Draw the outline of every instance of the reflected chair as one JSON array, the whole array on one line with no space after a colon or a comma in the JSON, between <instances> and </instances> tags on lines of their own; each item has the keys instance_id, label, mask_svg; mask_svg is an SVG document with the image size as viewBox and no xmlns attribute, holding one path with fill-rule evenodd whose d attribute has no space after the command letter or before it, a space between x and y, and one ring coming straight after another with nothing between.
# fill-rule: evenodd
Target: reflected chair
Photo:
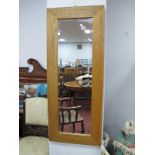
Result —
<instances>
[{"instance_id":1,"label":"reflected chair","mask_svg":"<svg viewBox=\"0 0 155 155\"><path fill-rule=\"evenodd\" d=\"M59 78L57 79L59 80L58 83L59 84L58 87L58 93L60 106L64 106L64 103L66 103L66 106L71 106L71 102L70 91L69 90L65 90L64 88L63 81L62 77L61 77L58 75Z\"/></svg>"},{"instance_id":2,"label":"reflected chair","mask_svg":"<svg viewBox=\"0 0 155 155\"><path fill-rule=\"evenodd\" d=\"M67 78L67 75L64 75L64 74L60 76L60 74L58 74L58 93L59 97L63 98L64 97L70 97L71 95L71 91L65 88L64 83L70 80L70 79Z\"/></svg>"},{"instance_id":3,"label":"reflected chair","mask_svg":"<svg viewBox=\"0 0 155 155\"><path fill-rule=\"evenodd\" d=\"M72 107L60 107L59 110L59 120L61 131L62 133L64 130L64 125L71 124L73 125L73 134L75 131L75 124L77 123L81 123L81 133L84 133L85 132L84 125L84 120L82 116L79 116L81 115L77 112L83 107L81 106L76 106Z\"/></svg>"},{"instance_id":4,"label":"reflected chair","mask_svg":"<svg viewBox=\"0 0 155 155\"><path fill-rule=\"evenodd\" d=\"M64 102L68 108L69 107L71 106L71 98L69 97L60 97L59 100L60 106L64 106Z\"/></svg>"},{"instance_id":5,"label":"reflected chair","mask_svg":"<svg viewBox=\"0 0 155 155\"><path fill-rule=\"evenodd\" d=\"M70 68L72 67L68 68L64 68L63 79L64 82L73 81L75 80L76 72L75 68Z\"/></svg>"},{"instance_id":6,"label":"reflected chair","mask_svg":"<svg viewBox=\"0 0 155 155\"><path fill-rule=\"evenodd\" d=\"M31 98L27 98L25 101L25 111L24 109L25 117L25 125L29 125L44 126L48 127L48 111L47 102L47 98L38 97L35 97ZM20 138L19 145L19 155L47 155L49 154L48 147L48 138L43 137L34 135L32 136L27 136L21 139Z\"/></svg>"}]
</instances>

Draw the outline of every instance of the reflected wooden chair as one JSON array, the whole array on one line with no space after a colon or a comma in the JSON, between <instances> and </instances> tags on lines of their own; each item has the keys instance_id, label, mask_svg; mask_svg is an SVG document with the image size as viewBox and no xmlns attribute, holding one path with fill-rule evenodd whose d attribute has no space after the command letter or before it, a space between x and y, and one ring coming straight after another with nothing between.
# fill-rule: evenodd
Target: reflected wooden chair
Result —
<instances>
[{"instance_id":1,"label":"reflected wooden chair","mask_svg":"<svg viewBox=\"0 0 155 155\"><path fill-rule=\"evenodd\" d=\"M64 104L68 107L72 106L71 105L71 97L60 97L59 99L60 107L63 106L64 106Z\"/></svg>"},{"instance_id":2,"label":"reflected wooden chair","mask_svg":"<svg viewBox=\"0 0 155 155\"><path fill-rule=\"evenodd\" d=\"M47 98L38 97L35 97L31 98L27 98L25 101L25 106L24 110L25 116L25 124L28 125L45 126L47 127L48 125L48 111ZM19 155L49 155L48 146L48 142L49 142L48 138L43 137L39 136L36 136L34 132L34 135L30 136L27 136L21 139L20 138L19 145Z\"/></svg>"},{"instance_id":3,"label":"reflected wooden chair","mask_svg":"<svg viewBox=\"0 0 155 155\"><path fill-rule=\"evenodd\" d=\"M73 81L75 80L76 73L76 69L74 68L70 68L72 67L68 68L64 68L63 79L64 82Z\"/></svg>"},{"instance_id":4,"label":"reflected wooden chair","mask_svg":"<svg viewBox=\"0 0 155 155\"><path fill-rule=\"evenodd\" d=\"M77 123L81 123L81 133L84 133L85 132L84 125L84 120L82 116L78 113L79 111L82 107L83 106L76 106L72 107L60 107L59 110L59 117L60 129L62 133L64 130L64 125L71 124L73 125L73 132L72 130L73 134L75 131L75 124Z\"/></svg>"},{"instance_id":5,"label":"reflected wooden chair","mask_svg":"<svg viewBox=\"0 0 155 155\"><path fill-rule=\"evenodd\" d=\"M70 91L69 90L65 90L64 88L63 81L62 76L61 78L58 74L59 79L58 77L59 82L58 80L59 85L58 86L58 90L59 102L60 106L64 106L64 102L66 105L67 106L71 106L71 102Z\"/></svg>"},{"instance_id":6,"label":"reflected wooden chair","mask_svg":"<svg viewBox=\"0 0 155 155\"><path fill-rule=\"evenodd\" d=\"M63 74L63 75L60 76L60 74L58 74L58 95L60 98L67 97L71 97L71 91L65 88L64 83L65 82L70 80L71 79L67 77L69 76ZM70 78L73 79L73 78L74 77Z\"/></svg>"}]
</instances>

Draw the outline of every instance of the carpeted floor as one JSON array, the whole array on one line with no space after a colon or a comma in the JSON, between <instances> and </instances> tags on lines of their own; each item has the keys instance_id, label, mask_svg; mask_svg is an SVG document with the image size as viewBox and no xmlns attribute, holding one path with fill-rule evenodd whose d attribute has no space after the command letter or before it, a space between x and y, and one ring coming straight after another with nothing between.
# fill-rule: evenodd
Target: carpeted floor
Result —
<instances>
[{"instance_id":1,"label":"carpeted floor","mask_svg":"<svg viewBox=\"0 0 155 155\"><path fill-rule=\"evenodd\" d=\"M86 100L82 101L80 101L79 100L78 105L82 105L83 108L79 111L79 113L84 119L84 127L85 131L84 134L88 134L90 133L91 125L91 110L90 101ZM73 128L72 124L67 124L69 125L65 125L64 128L64 132L71 132L72 134ZM81 133L81 123L76 123L75 128L75 133Z\"/></svg>"}]
</instances>

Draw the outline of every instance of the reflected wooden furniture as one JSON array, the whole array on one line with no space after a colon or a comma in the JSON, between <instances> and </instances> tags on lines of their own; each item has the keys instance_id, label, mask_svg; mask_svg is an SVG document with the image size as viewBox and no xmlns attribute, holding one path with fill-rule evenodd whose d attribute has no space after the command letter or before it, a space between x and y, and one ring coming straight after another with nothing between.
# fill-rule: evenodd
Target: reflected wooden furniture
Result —
<instances>
[{"instance_id":1,"label":"reflected wooden furniture","mask_svg":"<svg viewBox=\"0 0 155 155\"><path fill-rule=\"evenodd\" d=\"M84 121L83 116L82 118L78 112L82 107L83 106L76 106L72 107L60 107L59 110L59 120L61 131L62 133L64 129L64 125L68 124L72 124L73 126L73 134L75 131L75 124L77 123L81 123L81 133L84 133L85 129L84 131Z\"/></svg>"},{"instance_id":2,"label":"reflected wooden furniture","mask_svg":"<svg viewBox=\"0 0 155 155\"><path fill-rule=\"evenodd\" d=\"M66 67L68 68L64 68L64 74L73 75L74 77L75 73L75 68L73 67Z\"/></svg>"},{"instance_id":3,"label":"reflected wooden furniture","mask_svg":"<svg viewBox=\"0 0 155 155\"><path fill-rule=\"evenodd\" d=\"M71 98L69 97L61 97L59 98L60 106L64 106L64 102L66 105L67 106L69 106L67 107L71 106Z\"/></svg>"},{"instance_id":4,"label":"reflected wooden furniture","mask_svg":"<svg viewBox=\"0 0 155 155\"><path fill-rule=\"evenodd\" d=\"M85 92L90 92L91 91L91 87L85 87L79 86L81 85L77 82L79 81L67 81L69 82L65 82L64 85L64 86L73 91L78 92L76 91Z\"/></svg>"},{"instance_id":5,"label":"reflected wooden furniture","mask_svg":"<svg viewBox=\"0 0 155 155\"><path fill-rule=\"evenodd\" d=\"M68 68L64 68L63 77L63 81L65 82L69 81L74 80L76 75L76 71L75 68L70 67Z\"/></svg>"},{"instance_id":6,"label":"reflected wooden furniture","mask_svg":"<svg viewBox=\"0 0 155 155\"><path fill-rule=\"evenodd\" d=\"M83 87L77 82L79 81L67 81L69 82L65 82L64 85L65 87L73 92L73 97L74 105L78 105L78 100L90 100L91 96L91 87Z\"/></svg>"},{"instance_id":7,"label":"reflected wooden furniture","mask_svg":"<svg viewBox=\"0 0 155 155\"><path fill-rule=\"evenodd\" d=\"M25 101L25 121L26 125L30 124L31 125L48 126L48 118L47 99L45 98L39 97L36 97L32 98L27 98ZM26 155L31 154L36 155L40 154L47 155L49 154L48 149L48 138L35 136L25 136L27 137L22 138L19 143L19 155Z\"/></svg>"}]
</instances>

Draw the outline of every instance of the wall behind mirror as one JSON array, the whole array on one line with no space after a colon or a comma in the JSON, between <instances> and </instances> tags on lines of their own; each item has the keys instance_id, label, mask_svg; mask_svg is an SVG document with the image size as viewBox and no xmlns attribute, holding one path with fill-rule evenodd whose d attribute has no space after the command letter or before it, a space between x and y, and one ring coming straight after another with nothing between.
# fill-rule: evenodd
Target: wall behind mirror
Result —
<instances>
[{"instance_id":1,"label":"wall behind mirror","mask_svg":"<svg viewBox=\"0 0 155 155\"><path fill-rule=\"evenodd\" d=\"M86 134L90 134L91 126L91 97L92 75L92 37L93 31L92 27L93 19L91 18L85 18L81 19L64 19L58 20L58 97L59 103L59 131L63 132L76 133Z\"/></svg>"}]
</instances>

